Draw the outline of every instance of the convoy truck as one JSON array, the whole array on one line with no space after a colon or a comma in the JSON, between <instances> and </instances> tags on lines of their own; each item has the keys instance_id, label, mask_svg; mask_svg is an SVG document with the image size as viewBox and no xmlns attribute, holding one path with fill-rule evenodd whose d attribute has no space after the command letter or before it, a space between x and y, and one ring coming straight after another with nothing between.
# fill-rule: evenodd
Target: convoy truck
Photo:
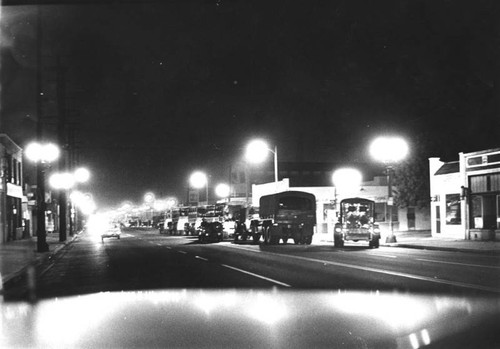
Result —
<instances>
[{"instance_id":1,"label":"convoy truck","mask_svg":"<svg viewBox=\"0 0 500 349\"><path fill-rule=\"evenodd\" d=\"M262 234L264 244L278 244L281 239L285 245L290 238L297 244L311 244L316 223L316 200L314 195L309 193L298 191L287 191L260 197L259 216L259 222L253 221L253 228L251 225L251 230L255 242L256 234L259 238Z\"/></svg>"},{"instance_id":2,"label":"convoy truck","mask_svg":"<svg viewBox=\"0 0 500 349\"><path fill-rule=\"evenodd\" d=\"M356 242L361 241L368 241L369 247L374 248L379 248L380 232L378 224L374 222L375 214L375 203L374 201L362 198L348 198L340 201L340 212L339 219L334 228L334 247L344 247L344 241L348 240Z\"/></svg>"}]
</instances>

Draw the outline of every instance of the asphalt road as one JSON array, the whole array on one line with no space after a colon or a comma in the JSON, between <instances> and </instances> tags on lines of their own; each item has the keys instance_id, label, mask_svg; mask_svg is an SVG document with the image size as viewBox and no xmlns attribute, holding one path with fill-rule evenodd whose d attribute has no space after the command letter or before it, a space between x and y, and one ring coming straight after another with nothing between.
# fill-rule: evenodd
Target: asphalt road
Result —
<instances>
[{"instance_id":1,"label":"asphalt road","mask_svg":"<svg viewBox=\"0 0 500 349\"><path fill-rule=\"evenodd\" d=\"M393 247L370 249L363 244L349 244L339 249L327 244L309 245L254 245L249 242L235 243L231 241L202 244L194 237L160 235L157 230L124 229L121 239L108 238L103 241L84 232L54 260L37 268L36 291L38 297L52 297L108 291L191 288L217 289L222 288L278 288L389 291L435 294L472 295L489 295L498 296L500 292L500 256L484 255L471 253L422 250ZM9 287L6 297L26 292L27 280L19 280L17 284Z\"/></svg>"}]
</instances>

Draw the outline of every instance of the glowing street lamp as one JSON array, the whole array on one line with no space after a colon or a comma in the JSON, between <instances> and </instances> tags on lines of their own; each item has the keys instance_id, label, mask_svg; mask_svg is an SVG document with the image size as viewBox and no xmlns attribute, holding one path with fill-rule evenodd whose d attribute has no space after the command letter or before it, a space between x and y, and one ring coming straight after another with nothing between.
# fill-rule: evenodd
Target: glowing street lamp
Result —
<instances>
[{"instance_id":1,"label":"glowing street lamp","mask_svg":"<svg viewBox=\"0 0 500 349\"><path fill-rule=\"evenodd\" d=\"M217 196L225 199L228 199L230 194L230 186L224 183L221 183L217 185L215 189L215 192Z\"/></svg>"},{"instance_id":2,"label":"glowing street lamp","mask_svg":"<svg viewBox=\"0 0 500 349\"><path fill-rule=\"evenodd\" d=\"M337 192L337 190L347 192L353 192L359 190L362 180L362 174L357 169L351 168L343 168L335 171L332 176L332 180Z\"/></svg>"},{"instance_id":3,"label":"glowing street lamp","mask_svg":"<svg viewBox=\"0 0 500 349\"><path fill-rule=\"evenodd\" d=\"M36 163L37 181L37 201L37 252L47 252L49 249L46 239L45 214L46 209L45 194L45 167L58 158L60 153L59 148L55 145L51 143L37 143L35 142L28 145L25 152L28 159Z\"/></svg>"},{"instance_id":4,"label":"glowing street lamp","mask_svg":"<svg viewBox=\"0 0 500 349\"><path fill-rule=\"evenodd\" d=\"M90 177L90 172L85 168L79 168L75 170L74 175L75 181L80 183L84 183L88 181Z\"/></svg>"},{"instance_id":5,"label":"glowing street lamp","mask_svg":"<svg viewBox=\"0 0 500 349\"><path fill-rule=\"evenodd\" d=\"M277 146L274 147L274 150L270 149L265 141L258 139L250 142L247 146L245 155L247 160L252 163L258 163L262 162L266 159L269 152L273 153L274 157L274 176L276 187L276 191L278 186L278 157Z\"/></svg>"},{"instance_id":6,"label":"glowing street lamp","mask_svg":"<svg viewBox=\"0 0 500 349\"><path fill-rule=\"evenodd\" d=\"M383 163L386 167L388 186L388 197L387 204L390 208L389 216L390 232L390 236L387 237L386 242L397 242L393 229L393 204L392 187L393 165L402 160L407 156L409 149L407 142L403 139L399 137L378 137L370 144L370 153L373 158Z\"/></svg>"},{"instance_id":7,"label":"glowing street lamp","mask_svg":"<svg viewBox=\"0 0 500 349\"><path fill-rule=\"evenodd\" d=\"M191 186L196 189L200 189L204 187L206 188L206 197L207 205L209 201L208 194L208 176L204 173L200 171L195 171L195 172L191 174L190 179L189 181Z\"/></svg>"},{"instance_id":8,"label":"glowing street lamp","mask_svg":"<svg viewBox=\"0 0 500 349\"><path fill-rule=\"evenodd\" d=\"M50 176L49 181L50 186L55 189L60 191L59 198L60 202L59 203L60 207L59 216L60 221L59 228L59 240L62 242L66 240L66 215L67 195L66 191L73 188L78 183L82 183L88 181L90 174L88 170L84 168L79 168L72 173L68 172L59 173L55 173ZM71 236L73 233L73 214L74 210L72 205L73 203L70 199L70 218L69 223Z\"/></svg>"}]
</instances>

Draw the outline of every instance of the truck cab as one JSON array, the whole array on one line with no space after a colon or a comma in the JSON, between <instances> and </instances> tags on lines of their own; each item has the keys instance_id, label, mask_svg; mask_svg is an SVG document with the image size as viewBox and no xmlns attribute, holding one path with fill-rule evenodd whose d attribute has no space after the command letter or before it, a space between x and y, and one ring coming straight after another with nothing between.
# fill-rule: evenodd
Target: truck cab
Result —
<instances>
[{"instance_id":1,"label":"truck cab","mask_svg":"<svg viewBox=\"0 0 500 349\"><path fill-rule=\"evenodd\" d=\"M379 248L380 232L379 225L374 222L375 212L374 213L375 204L372 200L360 198L350 198L340 201L340 210L339 221L335 224L334 233L334 247L343 247L346 240L357 242L358 241L367 241L370 247Z\"/></svg>"},{"instance_id":2,"label":"truck cab","mask_svg":"<svg viewBox=\"0 0 500 349\"><path fill-rule=\"evenodd\" d=\"M280 239L286 244L289 239L293 239L295 244L311 244L316 222L316 200L314 195L309 193L298 191L288 191L264 196L260 198L259 214L262 226L262 233L265 244L278 244Z\"/></svg>"}]
</instances>

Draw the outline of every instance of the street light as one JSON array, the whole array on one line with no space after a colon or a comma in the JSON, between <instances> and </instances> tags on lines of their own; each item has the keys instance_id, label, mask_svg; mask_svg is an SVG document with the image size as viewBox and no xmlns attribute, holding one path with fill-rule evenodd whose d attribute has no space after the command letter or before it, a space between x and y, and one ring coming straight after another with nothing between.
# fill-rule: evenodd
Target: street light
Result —
<instances>
[{"instance_id":1,"label":"street light","mask_svg":"<svg viewBox=\"0 0 500 349\"><path fill-rule=\"evenodd\" d=\"M246 152L246 158L249 162L254 163L258 163L262 162L266 159L268 152L274 153L274 178L276 186L276 192L278 188L278 157L277 146L274 147L274 150L270 149L265 141L258 139L252 141L247 145Z\"/></svg>"},{"instance_id":2,"label":"street light","mask_svg":"<svg viewBox=\"0 0 500 349\"><path fill-rule=\"evenodd\" d=\"M362 174L357 169L351 168L342 168L335 171L332 176L332 181L336 189L336 191L340 189L344 192L348 193L349 192L353 192L359 189L362 179Z\"/></svg>"},{"instance_id":3,"label":"street light","mask_svg":"<svg viewBox=\"0 0 500 349\"><path fill-rule=\"evenodd\" d=\"M221 183L217 185L215 189L215 192L217 196L228 200L229 202L230 189L229 185L224 183Z\"/></svg>"},{"instance_id":4,"label":"street light","mask_svg":"<svg viewBox=\"0 0 500 349\"><path fill-rule=\"evenodd\" d=\"M208 196L208 176L204 173L200 171L195 171L190 177L190 184L193 188L198 189L200 189L204 187L206 188L206 198L207 206L209 201Z\"/></svg>"},{"instance_id":5,"label":"street light","mask_svg":"<svg viewBox=\"0 0 500 349\"><path fill-rule=\"evenodd\" d=\"M390 236L387 237L386 242L397 242L393 228L393 204L392 187L393 165L406 157L409 150L407 142L403 139L399 137L378 137L370 144L370 155L377 160L382 162L386 167L388 186L388 197L387 204L390 208L389 216L390 232Z\"/></svg>"},{"instance_id":6,"label":"street light","mask_svg":"<svg viewBox=\"0 0 500 349\"><path fill-rule=\"evenodd\" d=\"M55 145L51 143L38 143L34 142L29 144L26 149L26 155L28 159L36 163L37 181L37 229L37 252L47 252L49 249L46 239L45 214L46 209L45 196L45 167L58 158L60 153L59 148Z\"/></svg>"},{"instance_id":7,"label":"street light","mask_svg":"<svg viewBox=\"0 0 500 349\"><path fill-rule=\"evenodd\" d=\"M68 172L58 173L53 173L49 179L49 184L55 189L60 191L60 199L59 206L60 204L59 217L59 239L61 243L66 240L66 209L67 201L66 199L67 195L66 191L75 187L77 183L87 182L90 177L90 174L88 170L84 168L78 168L72 173ZM73 219L74 213L73 202L70 198L70 219L69 221L70 235L73 235Z\"/></svg>"}]
</instances>

